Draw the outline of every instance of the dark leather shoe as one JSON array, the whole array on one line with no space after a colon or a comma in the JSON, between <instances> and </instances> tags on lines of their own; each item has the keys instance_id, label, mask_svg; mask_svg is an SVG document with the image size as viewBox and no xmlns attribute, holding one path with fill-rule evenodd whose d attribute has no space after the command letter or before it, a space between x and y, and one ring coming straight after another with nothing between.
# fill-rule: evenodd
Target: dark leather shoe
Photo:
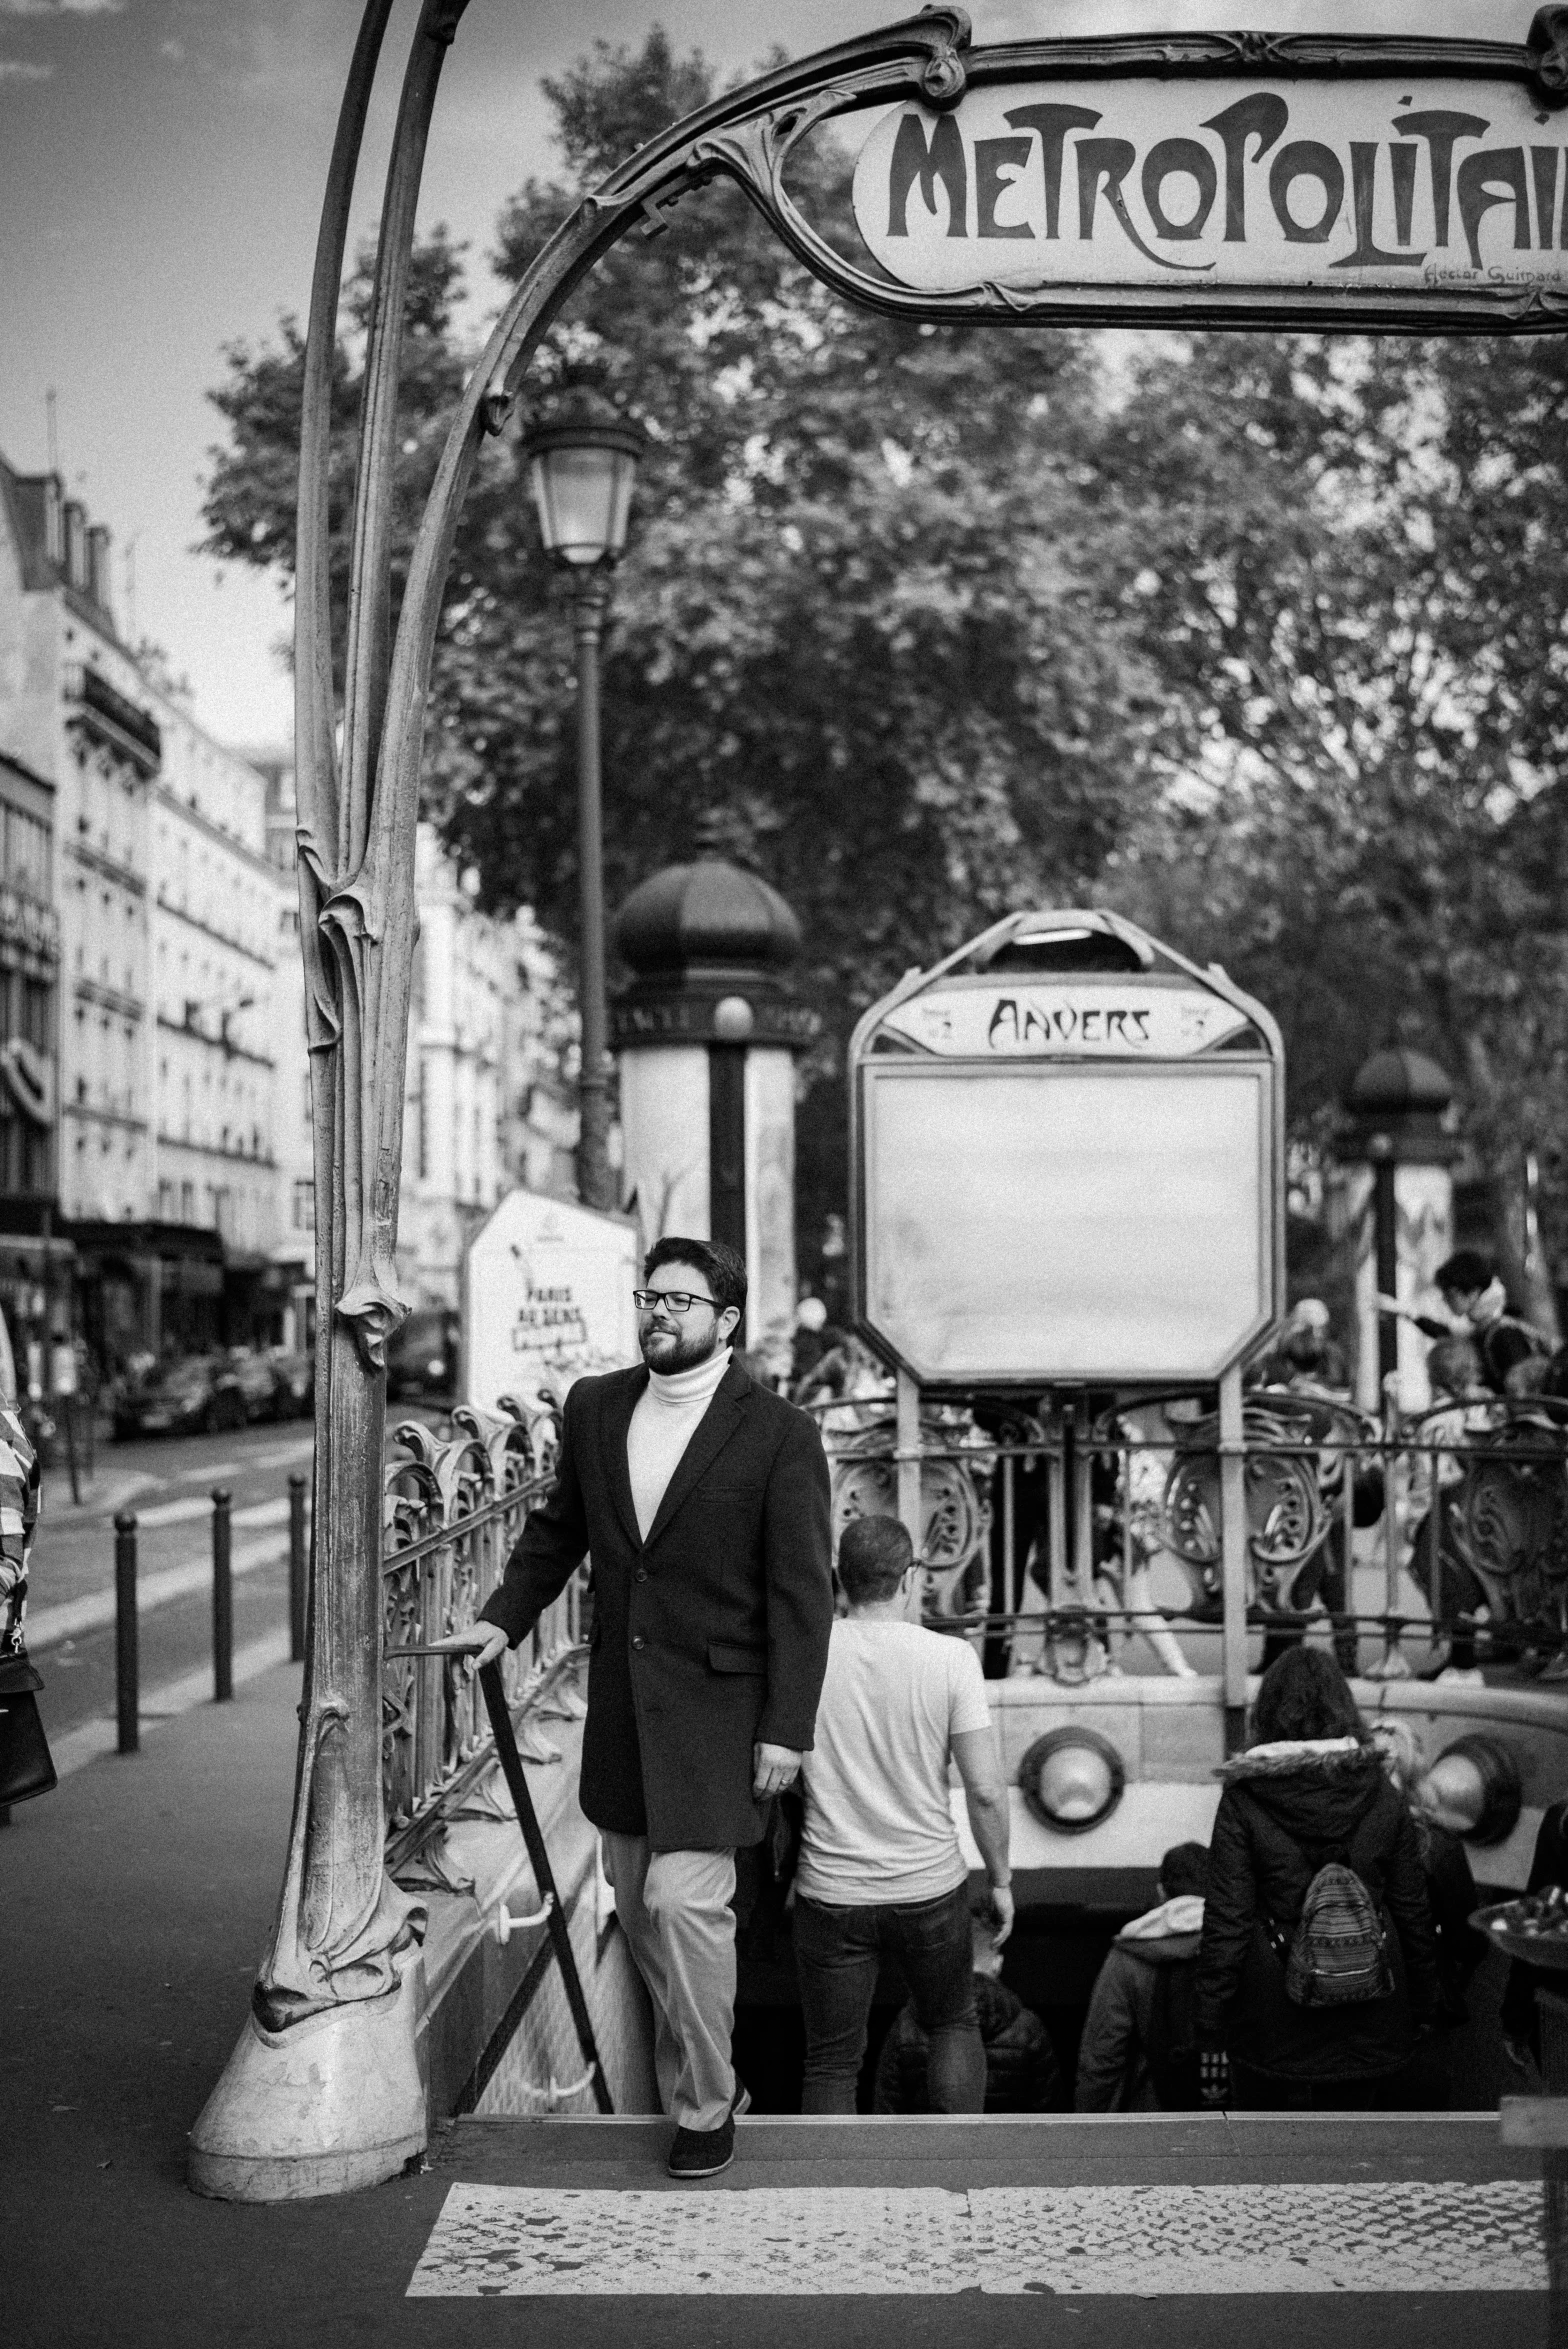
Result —
<instances>
[{"instance_id":1,"label":"dark leather shoe","mask_svg":"<svg viewBox=\"0 0 1568 2349\"><path fill-rule=\"evenodd\" d=\"M668 2160L669 2175L681 2179L699 2179L714 2175L728 2167L734 2158L734 2119L730 2116L719 2128L709 2131L697 2131L678 2126Z\"/></svg>"}]
</instances>

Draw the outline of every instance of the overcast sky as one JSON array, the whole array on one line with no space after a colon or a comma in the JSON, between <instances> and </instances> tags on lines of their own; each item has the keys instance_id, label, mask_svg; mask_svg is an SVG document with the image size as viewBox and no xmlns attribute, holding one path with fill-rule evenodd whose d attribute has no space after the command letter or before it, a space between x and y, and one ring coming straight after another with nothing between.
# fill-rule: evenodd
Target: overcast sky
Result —
<instances>
[{"instance_id":1,"label":"overcast sky","mask_svg":"<svg viewBox=\"0 0 1568 2349\"><path fill-rule=\"evenodd\" d=\"M135 629L161 642L195 687L198 715L221 738L247 743L286 739L291 730L289 685L273 648L288 626L283 599L253 574L217 570L190 551L199 533L199 473L219 422L203 396L221 374L223 344L267 337L281 309L305 310L322 183L361 0L0 0L0 451L23 471L46 463L46 391L56 388L61 468L68 483L113 530L116 600L126 626L125 557L135 553ZM540 76L561 69L599 37L634 43L657 18L680 47L700 46L723 69L750 64L775 40L798 54L905 12L889 0L473 0L446 71L427 168L422 216L470 240L479 276L499 205L530 171L549 167ZM1149 0L974 0L976 36L994 39L1031 28L1114 30ZM1360 0L1341 11L1356 22L1523 33L1530 0ZM416 0L399 0L385 53L380 101L358 191L356 238L369 233ZM1321 0L1165 0L1165 22L1287 25L1321 12Z\"/></svg>"},{"instance_id":2,"label":"overcast sky","mask_svg":"<svg viewBox=\"0 0 1568 2349\"><path fill-rule=\"evenodd\" d=\"M280 310L304 312L324 175L360 0L0 0L0 453L24 472L46 463L46 391L56 388L61 472L113 534L117 614L126 626L125 556L134 549L136 630L161 642L194 685L199 718L224 740L285 740L292 731L290 689L274 648L288 626L285 602L254 574L217 568L189 551L199 535L199 474L220 422L203 395L221 374L224 343L268 336ZM471 244L479 275L500 204L530 171L550 166L540 82L601 38L636 41L657 18L680 47L700 46L723 68L750 63L772 37L801 52L897 12L876 0L770 0L766 8L704 0L474 0L446 70L425 180L423 221L443 220ZM381 99L358 190L355 235L369 234L416 0L398 0L384 56Z\"/></svg>"}]
</instances>

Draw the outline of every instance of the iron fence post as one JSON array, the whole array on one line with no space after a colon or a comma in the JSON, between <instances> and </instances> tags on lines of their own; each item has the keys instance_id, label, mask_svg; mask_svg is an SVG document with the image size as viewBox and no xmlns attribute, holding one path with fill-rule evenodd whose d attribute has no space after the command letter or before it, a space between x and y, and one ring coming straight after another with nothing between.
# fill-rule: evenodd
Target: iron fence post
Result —
<instances>
[{"instance_id":1,"label":"iron fence post","mask_svg":"<svg viewBox=\"0 0 1568 2349\"><path fill-rule=\"evenodd\" d=\"M297 1470L289 1475L289 1620L291 1661L301 1662L305 1653L306 1583L305 1502L306 1478Z\"/></svg>"},{"instance_id":2,"label":"iron fence post","mask_svg":"<svg viewBox=\"0 0 1568 2349\"><path fill-rule=\"evenodd\" d=\"M121 1512L115 1516L116 1674L118 1753L135 1753L139 1747L139 1664L137 1594L137 1519L134 1512Z\"/></svg>"},{"instance_id":3,"label":"iron fence post","mask_svg":"<svg viewBox=\"0 0 1568 2349\"><path fill-rule=\"evenodd\" d=\"M233 1698L233 1622L231 1493L223 1487L213 1490L212 1548L213 1564L212 1608L213 1638L214 1700L220 1702Z\"/></svg>"}]
</instances>

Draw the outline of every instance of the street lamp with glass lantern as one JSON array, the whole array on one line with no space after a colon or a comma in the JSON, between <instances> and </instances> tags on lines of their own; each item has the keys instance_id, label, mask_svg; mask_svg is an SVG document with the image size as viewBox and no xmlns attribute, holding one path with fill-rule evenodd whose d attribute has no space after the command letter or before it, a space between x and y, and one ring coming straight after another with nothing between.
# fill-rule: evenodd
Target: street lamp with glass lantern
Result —
<instances>
[{"instance_id":1,"label":"street lamp with glass lantern","mask_svg":"<svg viewBox=\"0 0 1568 2349\"><path fill-rule=\"evenodd\" d=\"M642 434L626 424L583 410L539 428L524 443L545 552L568 575L576 649L579 805L581 1043L579 1188L584 1204L604 1210L614 1205L608 1149L609 1124L602 820L599 654L611 572L624 548Z\"/></svg>"}]
</instances>

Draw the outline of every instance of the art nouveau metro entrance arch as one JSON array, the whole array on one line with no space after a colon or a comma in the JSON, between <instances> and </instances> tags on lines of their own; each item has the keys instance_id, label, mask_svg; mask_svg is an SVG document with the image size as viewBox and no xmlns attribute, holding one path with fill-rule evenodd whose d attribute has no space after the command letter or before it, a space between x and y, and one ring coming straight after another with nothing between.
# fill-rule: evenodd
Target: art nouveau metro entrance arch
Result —
<instances>
[{"instance_id":1,"label":"art nouveau metro entrance arch","mask_svg":"<svg viewBox=\"0 0 1568 2349\"><path fill-rule=\"evenodd\" d=\"M1349 331L1540 332L1568 329L1568 7L1460 10L1506 40L1338 29L1366 9L1317 7L1314 31L1177 30L1201 14L1183 0L1137 10L1137 30L1013 38L1018 18L1076 21L1088 11L1012 6L1005 40L981 45L961 10L943 5L764 76L669 129L583 200L513 294L462 394L420 527L393 640L389 583L400 336L423 158L446 50L457 36L467 0L425 0L407 69L384 204L365 375L339 737L329 586L328 468L336 316L355 173L391 0L368 0L340 116L314 268L301 439L296 621L299 881L314 1108L318 1295L333 1302L318 1336L315 1539L298 1782L284 1887L248 2030L196 2133L193 2178L207 2190L264 2199L338 2190L392 2174L424 2144L425 2114L415 2058L418 1910L383 1870L379 1569L386 1340L403 1316L395 1263L421 748L432 653L458 517L482 441L507 429L539 342L577 285L622 238L662 233L671 206L719 178L739 185L797 257L844 297L893 315L939 322L1312 326ZM844 251L794 201L788 173L800 143L858 114L870 114L852 189L861 250Z\"/></svg>"}]
</instances>

